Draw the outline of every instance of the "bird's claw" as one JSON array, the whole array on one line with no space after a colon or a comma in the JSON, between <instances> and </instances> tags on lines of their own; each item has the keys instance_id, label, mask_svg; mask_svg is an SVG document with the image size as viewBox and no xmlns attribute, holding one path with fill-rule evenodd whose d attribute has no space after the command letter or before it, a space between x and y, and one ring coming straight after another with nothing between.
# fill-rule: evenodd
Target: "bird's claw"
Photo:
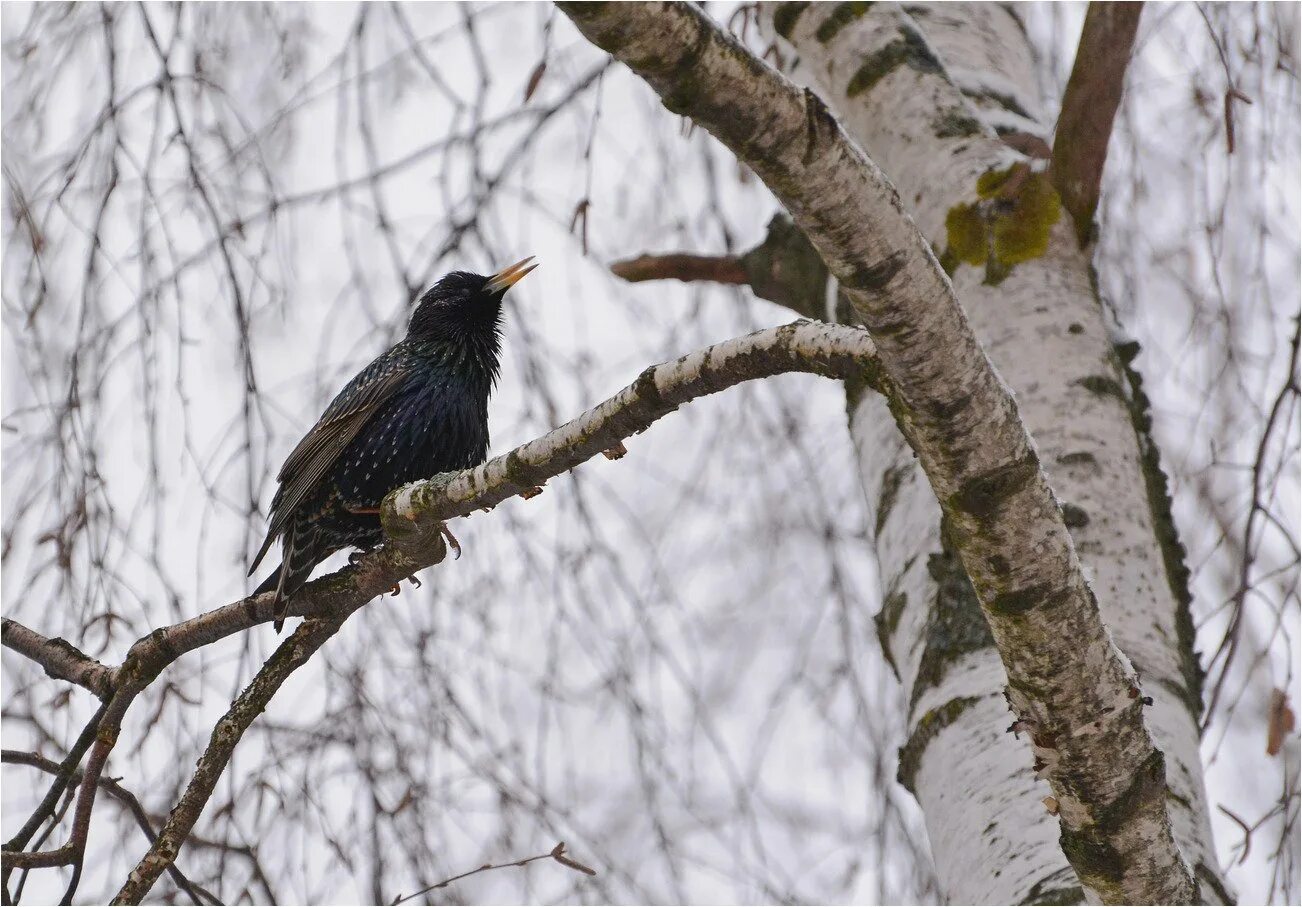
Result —
<instances>
[{"instance_id":1,"label":"bird's claw","mask_svg":"<svg viewBox=\"0 0 1302 907\"><path fill-rule=\"evenodd\" d=\"M415 588L421 588L423 585L417 576L413 574L407 578L411 582Z\"/></svg>"},{"instance_id":2,"label":"bird's claw","mask_svg":"<svg viewBox=\"0 0 1302 907\"><path fill-rule=\"evenodd\" d=\"M389 594L394 597L398 596L401 590L400 583L395 583L389 591Z\"/></svg>"},{"instance_id":3,"label":"bird's claw","mask_svg":"<svg viewBox=\"0 0 1302 907\"><path fill-rule=\"evenodd\" d=\"M445 523L440 525L440 533L453 553L454 559L458 561L462 553L462 549L458 540Z\"/></svg>"}]
</instances>

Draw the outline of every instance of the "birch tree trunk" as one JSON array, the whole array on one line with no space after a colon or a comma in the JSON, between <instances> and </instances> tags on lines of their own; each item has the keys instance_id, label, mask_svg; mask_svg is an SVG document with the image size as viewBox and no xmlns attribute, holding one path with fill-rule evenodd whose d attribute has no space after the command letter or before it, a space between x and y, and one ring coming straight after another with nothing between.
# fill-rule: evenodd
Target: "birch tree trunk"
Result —
<instances>
[{"instance_id":1,"label":"birch tree trunk","mask_svg":"<svg viewBox=\"0 0 1302 907\"><path fill-rule=\"evenodd\" d=\"M1051 138L1037 100L1033 52L1022 25L1004 4L829 4L765 3L764 23L798 59L793 75L815 90L894 183L911 215L946 264L970 322L1002 377L1010 385L1056 494L1114 640L1132 661L1152 702L1144 717L1165 757L1173 832L1208 901L1228 899L1215 859L1199 752L1200 672L1194 648L1186 570L1171 518L1164 476L1147 435L1144 396L1130 362L1137 350L1114 339L1091 272L1090 249L1079 249L1070 218L1026 225L1009 255L969 256L964 237L983 173L1001 173L1025 158L997 136L1013 132ZM909 737L901 750L899 777L923 808L943 898L950 903L1064 903L1085 897L1064 855L1048 786L1031 772L1032 749L1005 729L1009 720L1004 694L1007 678L967 577L947 541L936 499L881 396L850 390L847 410L875 533L884 604L878 619L882 644L907 692ZM826 317L853 317L847 307Z\"/></svg>"}]
</instances>

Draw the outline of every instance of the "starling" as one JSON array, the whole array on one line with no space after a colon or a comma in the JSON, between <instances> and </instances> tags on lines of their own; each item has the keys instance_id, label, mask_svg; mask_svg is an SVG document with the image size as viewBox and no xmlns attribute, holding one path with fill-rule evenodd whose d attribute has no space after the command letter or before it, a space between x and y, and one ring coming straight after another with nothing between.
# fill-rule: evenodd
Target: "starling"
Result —
<instances>
[{"instance_id":1,"label":"starling","mask_svg":"<svg viewBox=\"0 0 1302 907\"><path fill-rule=\"evenodd\" d=\"M272 503L269 531L249 571L251 576L277 537L281 539L282 563L253 594L275 590L275 631L282 628L289 598L306 583L314 567L335 552L348 547L370 549L383 540L379 509L384 497L396 487L442 472L469 468L484 462L488 449L487 400L499 372L501 302L505 292L536 266L529 257L487 277L462 271L450 272L420 298L410 321L406 337L363 369L338 394L315 425L289 455L277 477L278 489Z\"/></svg>"}]
</instances>

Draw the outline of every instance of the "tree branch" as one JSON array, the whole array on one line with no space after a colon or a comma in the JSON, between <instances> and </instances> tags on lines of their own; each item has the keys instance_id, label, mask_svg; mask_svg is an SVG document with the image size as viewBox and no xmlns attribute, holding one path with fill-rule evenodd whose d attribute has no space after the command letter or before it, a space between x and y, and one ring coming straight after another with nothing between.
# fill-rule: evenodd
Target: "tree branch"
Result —
<instances>
[{"instance_id":1,"label":"tree branch","mask_svg":"<svg viewBox=\"0 0 1302 907\"><path fill-rule=\"evenodd\" d=\"M484 872L511 867L523 867L531 863L546 859L551 859L586 875L595 876L596 872L590 868L572 859L566 854L564 842L560 842L549 852L518 860L500 864L486 863L474 869L445 879L437 883L432 884L410 895L399 895L390 902L390 907L396 907L406 902L422 896L432 891L444 888L455 882Z\"/></svg>"},{"instance_id":2,"label":"tree branch","mask_svg":"<svg viewBox=\"0 0 1302 907\"><path fill-rule=\"evenodd\" d=\"M671 362L647 368L634 383L601 404L546 435L471 470L447 474L391 492L382 507L387 543L343 570L311 582L289 601L289 615L308 618L269 660L216 727L195 775L164 829L117 896L122 903L140 900L171 861L201 812L241 735L287 676L328 639L351 614L407 576L441 561L446 555L441 523L526 493L599 454L621 457L624 441L683 404L741 382L788 372L802 372L874 382L875 347L864 330L820 323L797 322L720 343ZM112 694L94 728L91 760L82 776L71 842L55 850L36 853L4 852L4 868L81 864L91 812L105 762L132 702L166 667L186 653L272 620L273 596L269 593L236 602L152 633L133 644L121 666L107 671ZM5 628L8 647L45 665L50 641L10 620Z\"/></svg>"},{"instance_id":3,"label":"tree branch","mask_svg":"<svg viewBox=\"0 0 1302 907\"><path fill-rule=\"evenodd\" d=\"M1143 6L1142 2L1091 2L1088 8L1072 71L1064 95L1054 140L1051 174L1064 206L1073 218L1081 246L1092 242L1094 232L1094 220L1112 127L1122 94L1125 76Z\"/></svg>"},{"instance_id":4,"label":"tree branch","mask_svg":"<svg viewBox=\"0 0 1302 907\"><path fill-rule=\"evenodd\" d=\"M303 622L280 646L215 726L208 745L198 763L195 773L180 800L171 812L165 825L113 900L113 904L138 904L147 895L160 874L173 866L181 846L201 814L242 735L267 705L291 673L304 664L336 633L349 616L365 604L365 599L330 616L314 617Z\"/></svg>"},{"instance_id":5,"label":"tree branch","mask_svg":"<svg viewBox=\"0 0 1302 907\"><path fill-rule=\"evenodd\" d=\"M808 318L826 320L825 294L828 275L826 266L802 231L780 212L770 220L765 239L758 245L742 255L713 257L684 254L646 255L614 263L610 268L613 274L631 282L661 279L676 279L684 281L709 281L750 286L757 296L784 306Z\"/></svg>"},{"instance_id":6,"label":"tree branch","mask_svg":"<svg viewBox=\"0 0 1302 907\"><path fill-rule=\"evenodd\" d=\"M563 3L558 4L584 35L646 80L673 113L688 116L726 145L767 184L826 261L878 346L879 382L942 507L956 548L977 593L1009 678L1009 700L1058 801L1064 852L1091 895L1112 903L1192 903L1197 888L1171 833L1164 763L1143 722L1142 699L1129 664L1112 642L1082 571L1069 534L1011 394L990 365L929 246L905 213L897 192L812 91L801 91L727 35L696 6L683 3Z\"/></svg>"},{"instance_id":7,"label":"tree branch","mask_svg":"<svg viewBox=\"0 0 1302 907\"><path fill-rule=\"evenodd\" d=\"M157 836L146 812L139 800L133 793L115 780L101 777L98 786L124 805L148 840L153 843ZM62 766L36 753L16 750L2 750L0 754L0 763L31 766L52 775L58 776L62 774ZM184 891L196 905L203 905L205 897L211 904L219 904L221 900L204 888L190 881L174 864L169 869L169 874L180 890ZM84 774L78 770L73 773L72 780L78 783Z\"/></svg>"},{"instance_id":8,"label":"tree branch","mask_svg":"<svg viewBox=\"0 0 1302 907\"><path fill-rule=\"evenodd\" d=\"M644 255L614 263L610 267L611 272L625 280L631 282L666 279L674 279L686 282L705 281L729 284L748 285L749 278L738 256L703 256L685 253L671 253L656 255Z\"/></svg>"},{"instance_id":9,"label":"tree branch","mask_svg":"<svg viewBox=\"0 0 1302 907\"><path fill-rule=\"evenodd\" d=\"M548 434L475 468L410 485L387 495L381 510L387 540L409 557L414 570L441 559L446 551L440 530L442 522L529 492L600 453L622 450L622 441L689 401L744 381L792 371L804 371L840 378L860 376L873 370L874 347L864 330L819 323L798 322L721 343L668 363L648 368L633 384L593 409ZM138 903L170 863L207 802L237 742L290 672L307 660L371 596L345 599L331 616L312 616L281 646L219 722L192 781L155 842L114 899L115 904ZM178 627L154 635L177 638L204 636Z\"/></svg>"},{"instance_id":10,"label":"tree branch","mask_svg":"<svg viewBox=\"0 0 1302 907\"><path fill-rule=\"evenodd\" d=\"M70 643L60 638L50 639L8 618L0 620L0 640L5 648L11 649L38 663L48 676L69 681L88 690L101 699L105 699L111 694L113 682L113 670L86 655Z\"/></svg>"},{"instance_id":11,"label":"tree branch","mask_svg":"<svg viewBox=\"0 0 1302 907\"><path fill-rule=\"evenodd\" d=\"M604 452L618 449L623 440L641 431L687 402L742 382L788 372L810 372L828 377L865 379L872 385L876 380L875 346L862 329L816 322L795 322L717 344L665 364L649 367L633 383L603 403L544 436L470 470L445 474L403 487L386 497L381 514L388 538L398 540L409 535L428 537L440 522L495 506L513 496L529 493L551 479Z\"/></svg>"}]
</instances>

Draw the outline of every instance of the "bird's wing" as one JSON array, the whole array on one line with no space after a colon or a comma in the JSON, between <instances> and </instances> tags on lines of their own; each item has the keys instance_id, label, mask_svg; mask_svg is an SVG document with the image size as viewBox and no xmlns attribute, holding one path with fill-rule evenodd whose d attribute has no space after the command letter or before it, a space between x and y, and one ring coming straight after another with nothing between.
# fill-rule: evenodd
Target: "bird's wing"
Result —
<instances>
[{"instance_id":1,"label":"bird's wing","mask_svg":"<svg viewBox=\"0 0 1302 907\"><path fill-rule=\"evenodd\" d=\"M318 422L289 455L277 476L280 487L273 502L272 518L268 533L250 569L250 574L255 570L275 538L284 529L297 506L306 498L378 409L406 383L410 376L405 364L386 356L378 359L356 376L333 401Z\"/></svg>"}]
</instances>

